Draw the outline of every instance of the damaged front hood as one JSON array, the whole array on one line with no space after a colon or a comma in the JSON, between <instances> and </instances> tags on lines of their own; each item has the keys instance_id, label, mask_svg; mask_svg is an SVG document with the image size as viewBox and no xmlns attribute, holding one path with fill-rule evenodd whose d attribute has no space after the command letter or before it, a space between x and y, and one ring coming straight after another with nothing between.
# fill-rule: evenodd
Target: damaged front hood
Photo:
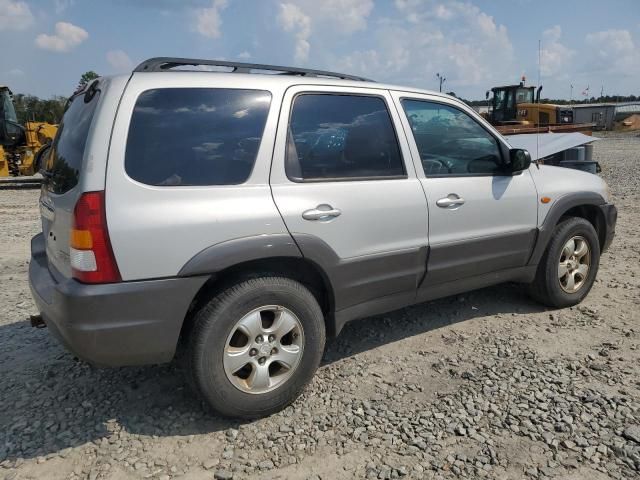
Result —
<instances>
[{"instance_id":1,"label":"damaged front hood","mask_svg":"<svg viewBox=\"0 0 640 480\"><path fill-rule=\"evenodd\" d=\"M505 137L510 145L514 148L526 149L530 153L532 160L541 159L569 149L599 140L597 137L590 136L577 132L571 133L549 133L509 135Z\"/></svg>"}]
</instances>

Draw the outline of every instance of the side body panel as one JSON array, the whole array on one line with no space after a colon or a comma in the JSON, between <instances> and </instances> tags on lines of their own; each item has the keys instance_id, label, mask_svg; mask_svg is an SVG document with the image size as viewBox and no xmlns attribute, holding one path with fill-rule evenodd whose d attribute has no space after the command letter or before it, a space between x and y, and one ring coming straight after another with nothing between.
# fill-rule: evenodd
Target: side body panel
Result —
<instances>
[{"instance_id":1,"label":"side body panel","mask_svg":"<svg viewBox=\"0 0 640 480\"><path fill-rule=\"evenodd\" d=\"M538 219L538 226L542 226L546 220L547 215L551 210L555 208L557 202L568 195L591 193L599 196L603 203L610 201L607 186L604 180L599 176L577 170L547 165L540 165L538 169L533 165L530 170L533 179L540 196L550 197L551 201L545 204L540 203ZM593 202L585 202L589 205Z\"/></svg>"},{"instance_id":2,"label":"side body panel","mask_svg":"<svg viewBox=\"0 0 640 480\"><path fill-rule=\"evenodd\" d=\"M123 97L114 126L107 172L106 197L107 219L114 252L123 280L175 277L193 256L214 245L240 238L261 235L286 234L287 230L274 204L268 182L268 177L277 121L283 90L281 82L264 75L258 85L251 76L234 76L211 73L180 75L157 73L133 74ZM150 186L137 182L128 176L124 168L125 149L130 121L136 100L141 93L149 89L178 88L229 88L265 90L271 92L271 104L265 128L253 170L247 181L241 185L209 186Z\"/></svg>"}]
</instances>

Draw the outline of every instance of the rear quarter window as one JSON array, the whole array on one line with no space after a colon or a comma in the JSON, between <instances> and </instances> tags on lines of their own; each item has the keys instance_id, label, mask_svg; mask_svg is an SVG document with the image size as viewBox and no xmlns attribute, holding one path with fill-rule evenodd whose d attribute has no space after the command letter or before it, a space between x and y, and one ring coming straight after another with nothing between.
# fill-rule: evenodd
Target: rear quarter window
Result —
<instances>
[{"instance_id":1,"label":"rear quarter window","mask_svg":"<svg viewBox=\"0 0 640 480\"><path fill-rule=\"evenodd\" d=\"M180 88L165 88L145 91L138 97L130 123L125 156L125 170L131 178L145 184L157 186L199 186L240 184L247 180L253 168L261 141L271 101L271 94L265 91L233 89Z\"/></svg>"}]
</instances>

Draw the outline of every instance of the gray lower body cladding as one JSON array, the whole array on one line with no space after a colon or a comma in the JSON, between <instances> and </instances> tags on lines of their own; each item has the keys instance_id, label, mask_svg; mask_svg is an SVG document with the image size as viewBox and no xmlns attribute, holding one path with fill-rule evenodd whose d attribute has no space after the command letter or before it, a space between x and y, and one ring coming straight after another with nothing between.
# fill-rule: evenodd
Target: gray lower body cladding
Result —
<instances>
[{"instance_id":1,"label":"gray lower body cladding","mask_svg":"<svg viewBox=\"0 0 640 480\"><path fill-rule=\"evenodd\" d=\"M339 277L347 289L355 290L360 297L358 302L337 303L335 315L335 332L338 333L347 322L368 316L387 312L414 304L508 281L529 282L534 278L536 267L524 267L536 241L537 229L510 233L442 245L379 257L355 259L340 268L345 270Z\"/></svg>"},{"instance_id":2,"label":"gray lower body cladding","mask_svg":"<svg viewBox=\"0 0 640 480\"><path fill-rule=\"evenodd\" d=\"M424 276L427 263L428 247L426 246L379 254L369 255L346 259L341 259L330 246L318 237L306 234L294 233L293 237L300 248L304 257L321 267L329 279L333 288L335 297L335 310L338 311L374 299L405 292L415 292L419 282Z\"/></svg>"},{"instance_id":3,"label":"gray lower body cladding","mask_svg":"<svg viewBox=\"0 0 640 480\"><path fill-rule=\"evenodd\" d=\"M140 365L167 362L173 358L183 321L193 298L209 276L164 279L97 285L83 284L71 279L56 279L48 268L43 236L39 234L32 239L32 255L29 271L29 281L33 297L44 321L54 335L75 355L93 364L104 366Z\"/></svg>"},{"instance_id":4,"label":"gray lower body cladding","mask_svg":"<svg viewBox=\"0 0 640 480\"><path fill-rule=\"evenodd\" d=\"M605 220L605 225L606 229L604 237L604 242L602 248L602 252L606 251L611 244L615 235L615 228L617 220L617 208L612 204L605 204L598 207L602 210L603 217Z\"/></svg>"},{"instance_id":5,"label":"gray lower body cladding","mask_svg":"<svg viewBox=\"0 0 640 480\"><path fill-rule=\"evenodd\" d=\"M471 239L460 242L433 246L430 250L427 274L422 288L426 288L431 286L512 268L522 267L527 263L537 237L537 228L525 231L511 232L498 235Z\"/></svg>"},{"instance_id":6,"label":"gray lower body cladding","mask_svg":"<svg viewBox=\"0 0 640 480\"><path fill-rule=\"evenodd\" d=\"M181 270L180 275L215 274L240 260L266 258L274 256L303 258L316 264L326 277L334 297L334 313L328 320L329 332L337 335L345 323L352 320L404 307L418 302L488 285L501 281L519 280L526 281L535 268L522 270L531 254L538 230L533 229L435 246L430 249L427 245L403 250L346 259L341 259L329 245L314 235L293 232L294 243L288 234L241 238L210 247L196 256Z\"/></svg>"},{"instance_id":7,"label":"gray lower body cladding","mask_svg":"<svg viewBox=\"0 0 640 480\"><path fill-rule=\"evenodd\" d=\"M177 276L181 277L215 273L238 264L254 260L279 257L288 257L301 258L301 253L289 233L273 234L244 237L231 240L210 246L197 254L183 266Z\"/></svg>"},{"instance_id":8,"label":"gray lower body cladding","mask_svg":"<svg viewBox=\"0 0 640 480\"><path fill-rule=\"evenodd\" d=\"M588 205L598 208L601 214L600 216L603 221L602 226L605 230L601 247L603 253L609 246L614 236L617 217L617 208L612 204L606 203L603 197L596 193L590 192L576 192L559 198L552 206L538 232L538 236L530 259L527 265L537 265L542 257L555 228L562 217L573 207Z\"/></svg>"}]
</instances>

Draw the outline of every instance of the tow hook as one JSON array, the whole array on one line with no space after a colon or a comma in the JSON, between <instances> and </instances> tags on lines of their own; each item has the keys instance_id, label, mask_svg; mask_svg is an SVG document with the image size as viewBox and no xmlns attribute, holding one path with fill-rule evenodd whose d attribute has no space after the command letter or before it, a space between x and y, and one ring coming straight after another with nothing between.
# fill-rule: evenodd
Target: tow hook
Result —
<instances>
[{"instance_id":1,"label":"tow hook","mask_svg":"<svg viewBox=\"0 0 640 480\"><path fill-rule=\"evenodd\" d=\"M30 320L31 326L37 328L41 329L42 328L46 328L46 324L43 319L41 315L30 315Z\"/></svg>"}]
</instances>

